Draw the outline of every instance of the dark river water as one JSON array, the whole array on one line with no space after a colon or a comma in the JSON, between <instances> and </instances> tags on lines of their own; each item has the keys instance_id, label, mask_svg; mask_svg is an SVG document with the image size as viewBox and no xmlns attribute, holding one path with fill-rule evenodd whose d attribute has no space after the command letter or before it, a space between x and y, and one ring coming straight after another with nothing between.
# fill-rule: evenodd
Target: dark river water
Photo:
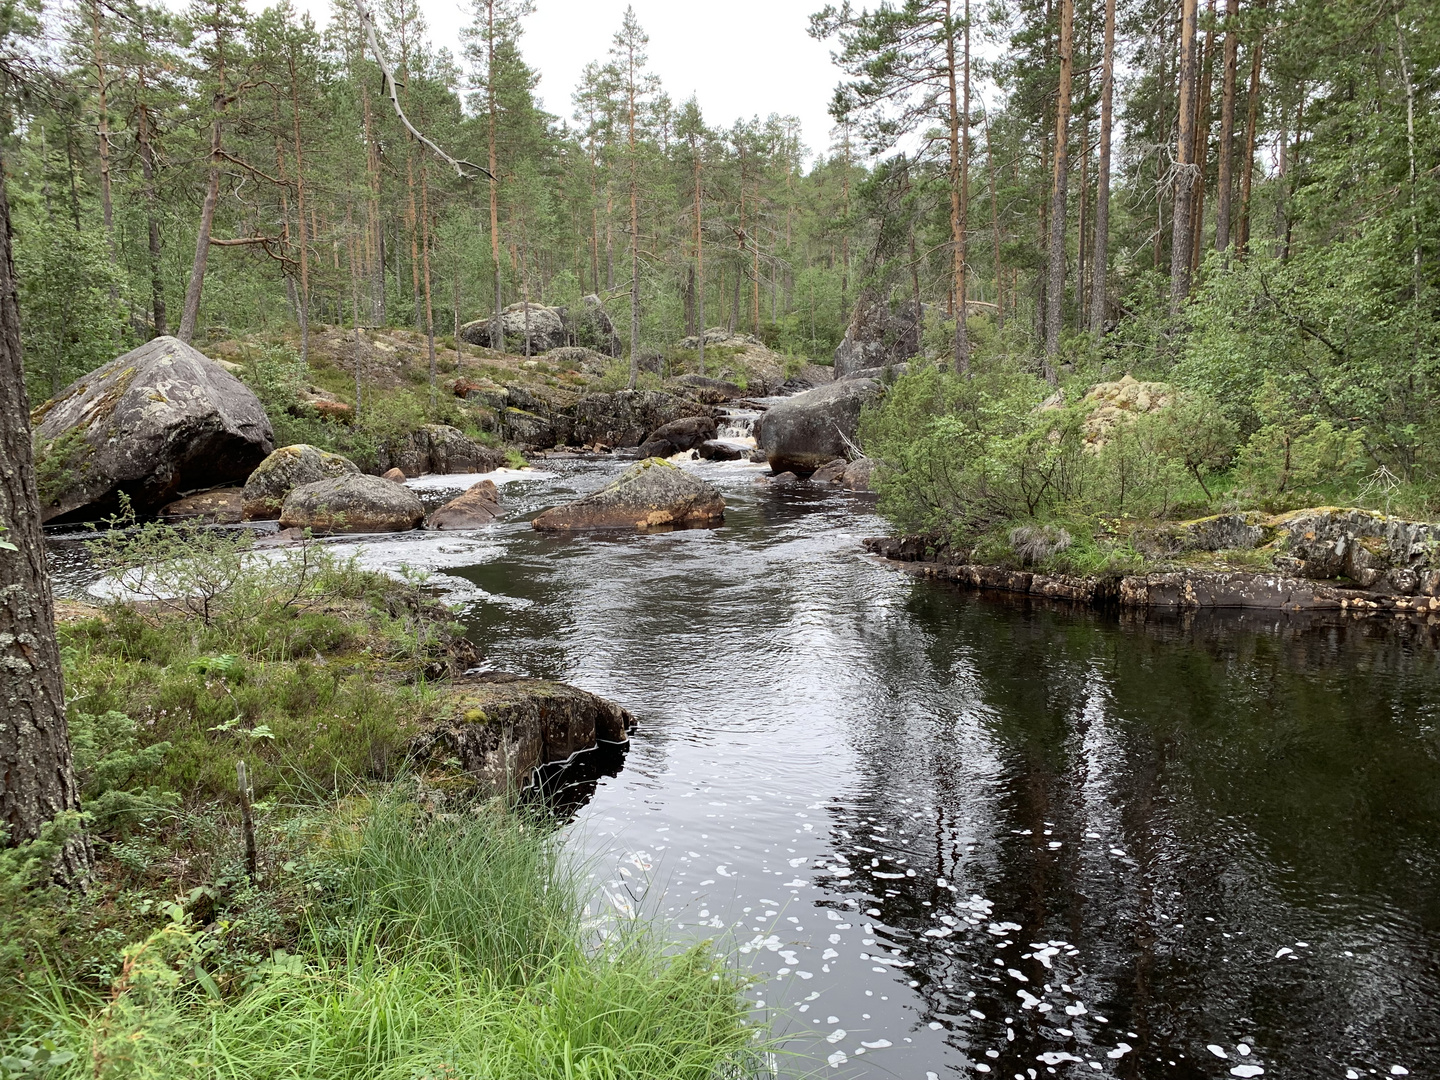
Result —
<instances>
[{"instance_id":1,"label":"dark river water","mask_svg":"<svg viewBox=\"0 0 1440 1080\"><path fill-rule=\"evenodd\" d=\"M427 560L456 585L485 666L569 681L622 702L641 719L622 769L594 783L570 827L595 867L597 915L642 911L675 940L712 938L760 980L747 992L778 1035L781 1075L936 1077L1440 1077L1440 665L1432 628L1237 616L1156 620L1006 601L904 576L861 555L859 538L885 530L869 503L840 492L755 485L759 466L697 464L728 499L724 528L659 535L563 538L533 533L523 519L613 476L619 463L558 462L558 478L506 484L512 521L480 535L374 545L371 561Z\"/></svg>"}]
</instances>

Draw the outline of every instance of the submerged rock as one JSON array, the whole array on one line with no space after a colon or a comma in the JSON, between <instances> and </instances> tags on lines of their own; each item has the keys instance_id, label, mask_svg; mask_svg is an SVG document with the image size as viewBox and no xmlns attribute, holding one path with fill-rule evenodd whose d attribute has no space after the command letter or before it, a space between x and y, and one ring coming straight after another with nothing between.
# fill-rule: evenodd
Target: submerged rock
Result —
<instances>
[{"instance_id":1,"label":"submerged rock","mask_svg":"<svg viewBox=\"0 0 1440 1080\"><path fill-rule=\"evenodd\" d=\"M477 482L461 495L432 512L425 520L426 529L448 530L477 528L495 521L502 513L498 489L493 481L488 479Z\"/></svg>"},{"instance_id":2,"label":"submerged rock","mask_svg":"<svg viewBox=\"0 0 1440 1080\"><path fill-rule=\"evenodd\" d=\"M284 500L279 520L282 529L307 528L317 533L364 533L406 531L417 527L424 517L424 509L418 497L409 488L378 477L363 474L318 481L295 487Z\"/></svg>"},{"instance_id":3,"label":"submerged rock","mask_svg":"<svg viewBox=\"0 0 1440 1080\"><path fill-rule=\"evenodd\" d=\"M190 522L200 524L237 524L243 520L243 489L231 487L218 489L191 495L166 505L159 512L159 518L168 523Z\"/></svg>"},{"instance_id":4,"label":"submerged rock","mask_svg":"<svg viewBox=\"0 0 1440 1080\"><path fill-rule=\"evenodd\" d=\"M152 513L185 492L241 482L274 448L273 428L261 404L248 387L218 364L173 337L158 337L79 379L31 413L43 519L93 520L116 511L123 492L139 514Z\"/></svg>"},{"instance_id":5,"label":"submerged rock","mask_svg":"<svg viewBox=\"0 0 1440 1080\"><path fill-rule=\"evenodd\" d=\"M295 487L320 480L359 474L360 468L344 457L304 443L278 449L259 464L246 481L243 491L243 512L246 520L270 520L278 517L285 498Z\"/></svg>"},{"instance_id":6,"label":"submerged rock","mask_svg":"<svg viewBox=\"0 0 1440 1080\"><path fill-rule=\"evenodd\" d=\"M563 762L602 743L624 745L635 725L634 715L609 700L562 683L492 675L468 676L455 681L442 699L434 717L412 743L413 756L438 768L453 762L491 794L515 793L529 786L540 766Z\"/></svg>"},{"instance_id":7,"label":"submerged rock","mask_svg":"<svg viewBox=\"0 0 1440 1080\"><path fill-rule=\"evenodd\" d=\"M634 465L608 486L579 500L547 510L533 520L533 528L543 531L561 531L607 529L659 530L720 525L723 521L725 505L720 493L710 484L663 459L651 458Z\"/></svg>"},{"instance_id":8,"label":"submerged rock","mask_svg":"<svg viewBox=\"0 0 1440 1080\"><path fill-rule=\"evenodd\" d=\"M696 448L699 457L706 460L729 461L740 460L747 452L743 447L727 442L716 440L707 440Z\"/></svg>"},{"instance_id":9,"label":"submerged rock","mask_svg":"<svg viewBox=\"0 0 1440 1080\"><path fill-rule=\"evenodd\" d=\"M796 395L775 404L756 423L757 446L764 451L773 470L809 474L838 458L844 458L853 446L861 410L866 404L879 398L882 390L876 382L866 379L851 379L837 382Z\"/></svg>"}]
</instances>

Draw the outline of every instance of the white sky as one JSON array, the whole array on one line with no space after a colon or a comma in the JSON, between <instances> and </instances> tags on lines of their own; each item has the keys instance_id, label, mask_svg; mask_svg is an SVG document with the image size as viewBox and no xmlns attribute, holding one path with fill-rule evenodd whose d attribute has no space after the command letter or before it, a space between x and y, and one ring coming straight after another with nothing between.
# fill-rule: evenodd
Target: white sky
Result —
<instances>
[{"instance_id":1,"label":"white sky","mask_svg":"<svg viewBox=\"0 0 1440 1080\"><path fill-rule=\"evenodd\" d=\"M547 110L568 119L572 111L570 96L586 63L605 59L628 2L633 3L639 23L649 35L650 67L677 106L695 92L708 123L726 127L737 119L773 112L797 116L810 156L827 151L832 123L826 110L841 74L829 61L830 45L808 37L808 16L825 3L820 0L535 0L535 13L527 19L521 48L528 62L542 74L538 92ZM468 20L456 0L419 0L433 43L459 53L459 27ZM296 5L324 23L331 0L295 0ZM252 10L265 6L264 0L249 0Z\"/></svg>"}]
</instances>

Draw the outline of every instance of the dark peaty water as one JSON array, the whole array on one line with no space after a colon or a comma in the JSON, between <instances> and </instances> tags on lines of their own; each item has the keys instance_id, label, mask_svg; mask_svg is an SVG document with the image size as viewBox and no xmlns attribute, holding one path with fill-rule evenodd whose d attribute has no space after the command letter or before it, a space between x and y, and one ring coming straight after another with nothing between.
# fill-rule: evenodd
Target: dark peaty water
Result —
<instances>
[{"instance_id":1,"label":"dark peaty water","mask_svg":"<svg viewBox=\"0 0 1440 1080\"><path fill-rule=\"evenodd\" d=\"M622 771L600 782L574 827L594 847L607 903L660 913L669 933L732 943L763 981L751 991L790 1040L782 1073L1147 1077L1440 1075L1440 668L1431 632L1383 625L1233 617L1123 622L1113 615L1001 602L900 575L859 555L858 538L883 528L864 503L841 493L756 487L747 466L698 467L724 488L729 506L723 529L640 537L553 538L505 525L501 555L457 572L489 594L468 615L489 665L569 680L625 703L643 720ZM531 510L602 482L615 467L587 465L514 497Z\"/></svg>"},{"instance_id":2,"label":"dark peaty water","mask_svg":"<svg viewBox=\"0 0 1440 1080\"><path fill-rule=\"evenodd\" d=\"M713 938L762 979L749 994L787 1040L777 1063L783 1075L942 1077L1345 1077L1440 1074L1440 665L1432 629L1240 616L1127 622L1109 614L1004 602L905 577L860 555L858 539L884 529L867 504L841 492L756 487L756 466L700 464L696 470L722 486L729 504L724 528L662 535L555 538L513 519L470 543L460 538L404 541L395 552L442 544L470 599L466 615L488 666L570 681L624 703L642 719L622 770L599 781L571 827L594 856L602 907L651 912L675 939ZM522 518L609 479L618 464L564 463L560 478L506 486L511 513Z\"/></svg>"}]
</instances>

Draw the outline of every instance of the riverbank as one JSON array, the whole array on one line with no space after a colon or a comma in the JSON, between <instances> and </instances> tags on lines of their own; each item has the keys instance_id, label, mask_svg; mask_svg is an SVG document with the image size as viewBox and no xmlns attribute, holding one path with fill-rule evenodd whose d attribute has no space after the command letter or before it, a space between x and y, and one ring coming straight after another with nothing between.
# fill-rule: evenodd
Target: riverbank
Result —
<instances>
[{"instance_id":1,"label":"riverbank","mask_svg":"<svg viewBox=\"0 0 1440 1080\"><path fill-rule=\"evenodd\" d=\"M943 537L922 535L865 538L863 548L894 568L970 588L1067 601L1098 607L1169 610L1247 609L1285 611L1340 611L1373 614L1421 615L1440 621L1440 605L1430 537L1436 526L1396 520L1368 511L1321 508L1261 520L1262 515L1229 515L1169 526L1165 536L1176 554L1196 551L1195 536L1221 536L1234 546L1212 550L1215 567L1183 566L1154 555L1137 555L1137 561L1153 564L1136 572L1068 573L977 560L977 549L953 548ZM1225 566L1227 552L1238 562L1261 562L1262 568ZM1357 577L1389 588L1364 588ZM1270 549L1257 557L1262 539ZM1281 566L1301 570L1301 574L1283 572Z\"/></svg>"},{"instance_id":2,"label":"riverbank","mask_svg":"<svg viewBox=\"0 0 1440 1080\"><path fill-rule=\"evenodd\" d=\"M565 1073L686 1077L741 1066L754 1044L733 968L706 942L676 954L633 911L604 907L543 799L511 799L541 767L626 738L634 718L619 706L560 683L472 673L479 655L438 590L420 576L374 574L322 544L260 556L248 535L148 525L90 547L97 562L131 589L93 603L62 602L57 613L77 770L97 871L81 895L47 885L45 847L11 850L0 870L0 1077L30 1070L56 1077L260 1077L449 1076L474 1067L501 1078ZM245 762L249 802L237 794L237 763Z\"/></svg>"}]
</instances>

